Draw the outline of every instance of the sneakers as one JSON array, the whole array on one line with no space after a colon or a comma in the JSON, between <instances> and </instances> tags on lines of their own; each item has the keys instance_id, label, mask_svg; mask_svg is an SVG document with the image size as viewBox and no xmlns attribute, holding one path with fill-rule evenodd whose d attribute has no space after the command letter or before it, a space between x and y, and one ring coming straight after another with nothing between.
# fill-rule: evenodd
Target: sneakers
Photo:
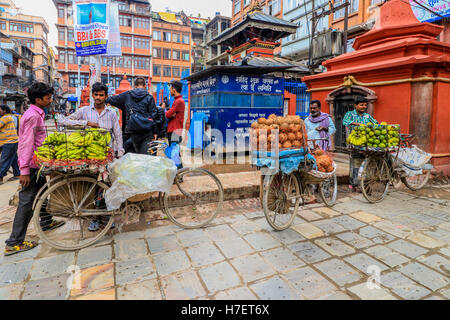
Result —
<instances>
[{"instance_id":1,"label":"sneakers","mask_svg":"<svg viewBox=\"0 0 450 320\"><path fill-rule=\"evenodd\" d=\"M88 227L88 231L93 232L95 232L99 230L104 227L105 227L106 223L102 221L96 220L92 220L89 226ZM110 229L114 229L115 227L115 223L113 223Z\"/></svg>"},{"instance_id":2,"label":"sneakers","mask_svg":"<svg viewBox=\"0 0 450 320\"><path fill-rule=\"evenodd\" d=\"M23 241L22 244L13 246L6 246L5 249L4 255L7 256L8 256L21 252L30 250L34 248L38 245L38 243L34 241Z\"/></svg>"}]
</instances>

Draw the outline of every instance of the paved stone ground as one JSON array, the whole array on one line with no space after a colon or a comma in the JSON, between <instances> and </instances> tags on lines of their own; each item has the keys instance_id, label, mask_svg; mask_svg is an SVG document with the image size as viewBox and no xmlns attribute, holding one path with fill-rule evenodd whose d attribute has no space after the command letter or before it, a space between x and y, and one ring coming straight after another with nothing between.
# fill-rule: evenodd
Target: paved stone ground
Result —
<instances>
[{"instance_id":1,"label":"paved stone ground","mask_svg":"<svg viewBox=\"0 0 450 320\"><path fill-rule=\"evenodd\" d=\"M257 199L251 199L225 202L223 213L207 228L199 230L183 230L165 221L152 221L149 227L140 226L129 232L110 234L95 246L75 252L57 251L43 244L31 251L9 257L0 256L0 299L441 299L450 299L450 231L450 185L426 191L430 198L424 198L411 193L394 191L382 202L376 205L367 203L360 195L345 195L331 210L315 203L301 210L292 227L282 232L273 232L265 219ZM0 243L8 236L10 222L0 226ZM0 218L9 219L14 212L14 208L0 210ZM76 277L71 274L72 270L81 270ZM147 221L153 214L145 214Z\"/></svg>"}]
</instances>

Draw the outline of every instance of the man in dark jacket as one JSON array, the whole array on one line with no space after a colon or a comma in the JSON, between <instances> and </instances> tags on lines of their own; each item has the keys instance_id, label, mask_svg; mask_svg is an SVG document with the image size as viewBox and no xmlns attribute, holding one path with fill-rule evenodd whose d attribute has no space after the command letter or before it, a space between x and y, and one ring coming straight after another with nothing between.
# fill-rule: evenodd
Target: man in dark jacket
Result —
<instances>
[{"instance_id":1,"label":"man in dark jacket","mask_svg":"<svg viewBox=\"0 0 450 320\"><path fill-rule=\"evenodd\" d=\"M141 133L143 132L133 132L126 126L130 118L131 111L136 112L144 116L148 119L153 121L153 127L159 124L164 120L158 115L158 111L153 97L146 91L146 82L144 78L139 77L135 81L135 89L120 94L116 96L109 97L106 102L120 109L125 116L123 119L122 128L124 135L124 145L128 145L130 139L135 152L141 154L148 154L148 145L153 139L153 128L148 131L150 132Z\"/></svg>"},{"instance_id":2,"label":"man in dark jacket","mask_svg":"<svg viewBox=\"0 0 450 320\"><path fill-rule=\"evenodd\" d=\"M167 125L166 120L165 113L169 108L169 102L167 98L164 98L163 102L161 103L159 107L157 107L158 111L158 116L163 119L157 126L156 124L154 131L155 139L162 139L166 138L167 134Z\"/></svg>"}]
</instances>

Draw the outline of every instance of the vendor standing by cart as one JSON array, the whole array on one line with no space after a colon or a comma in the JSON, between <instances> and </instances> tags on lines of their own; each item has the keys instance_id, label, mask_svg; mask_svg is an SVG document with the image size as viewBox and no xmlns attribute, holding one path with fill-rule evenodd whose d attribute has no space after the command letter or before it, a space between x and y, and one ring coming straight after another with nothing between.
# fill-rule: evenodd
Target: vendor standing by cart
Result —
<instances>
[{"instance_id":1,"label":"vendor standing by cart","mask_svg":"<svg viewBox=\"0 0 450 320\"><path fill-rule=\"evenodd\" d=\"M356 97L354 105L355 109L346 113L343 120L343 124L347 132L347 135L350 134L350 126L366 125L367 123L378 124L377 120L376 120L369 114L366 111L368 107L368 100L363 97ZM355 191L359 191L359 182L358 175L359 169L365 157L361 152L356 151L352 151L350 155L350 171L349 173L350 183L349 187Z\"/></svg>"},{"instance_id":2,"label":"vendor standing by cart","mask_svg":"<svg viewBox=\"0 0 450 320\"><path fill-rule=\"evenodd\" d=\"M305 125L308 137L308 139L312 140L317 139L324 139L326 140L321 140L317 143L322 150L328 151L330 144L330 137L335 134L336 130L335 126L329 114L321 112L321 104L319 100L313 100L310 104L310 115L305 120Z\"/></svg>"},{"instance_id":3,"label":"vendor standing by cart","mask_svg":"<svg viewBox=\"0 0 450 320\"><path fill-rule=\"evenodd\" d=\"M94 101L93 105L80 108L73 114L68 117L59 120L59 124L65 126L75 126L77 125L94 127L108 130L112 132L114 144L113 148L119 158L123 156L124 152L123 144L122 133L116 112L111 109L106 107L105 103L107 98L108 90L107 86L99 82L92 85L92 94ZM103 222L108 221L109 217L104 218L100 217L92 221L87 230L94 232L100 229L104 224Z\"/></svg>"},{"instance_id":4,"label":"vendor standing by cart","mask_svg":"<svg viewBox=\"0 0 450 320\"><path fill-rule=\"evenodd\" d=\"M46 179L39 174L39 169L32 161L33 155L37 148L42 145L46 136L44 108L48 107L52 102L54 89L44 83L36 82L28 89L27 94L31 104L20 120L18 150L18 160L20 171L20 183L23 187L19 193L19 204L14 219L11 235L6 241L5 256L7 256L32 249L39 244L33 241L25 241L26 232L30 221L33 215L33 202L38 192L46 183ZM64 222L53 220L51 215L41 211L40 220L43 231L57 228L63 225Z\"/></svg>"}]
</instances>

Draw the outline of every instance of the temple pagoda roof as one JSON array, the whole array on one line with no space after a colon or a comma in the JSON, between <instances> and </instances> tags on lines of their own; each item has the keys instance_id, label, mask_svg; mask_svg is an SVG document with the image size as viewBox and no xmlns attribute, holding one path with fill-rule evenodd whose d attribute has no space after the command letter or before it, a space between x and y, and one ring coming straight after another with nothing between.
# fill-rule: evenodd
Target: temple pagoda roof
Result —
<instances>
[{"instance_id":1,"label":"temple pagoda roof","mask_svg":"<svg viewBox=\"0 0 450 320\"><path fill-rule=\"evenodd\" d=\"M294 23L271 16L258 11L249 14L239 23L233 27L228 29L220 34L210 42L215 45L220 44L234 46L238 43L245 43L249 37L262 37L266 40L274 42L296 32L298 26ZM259 33L252 35L255 30L259 30ZM237 38L242 38L237 41L236 42Z\"/></svg>"}]
</instances>

